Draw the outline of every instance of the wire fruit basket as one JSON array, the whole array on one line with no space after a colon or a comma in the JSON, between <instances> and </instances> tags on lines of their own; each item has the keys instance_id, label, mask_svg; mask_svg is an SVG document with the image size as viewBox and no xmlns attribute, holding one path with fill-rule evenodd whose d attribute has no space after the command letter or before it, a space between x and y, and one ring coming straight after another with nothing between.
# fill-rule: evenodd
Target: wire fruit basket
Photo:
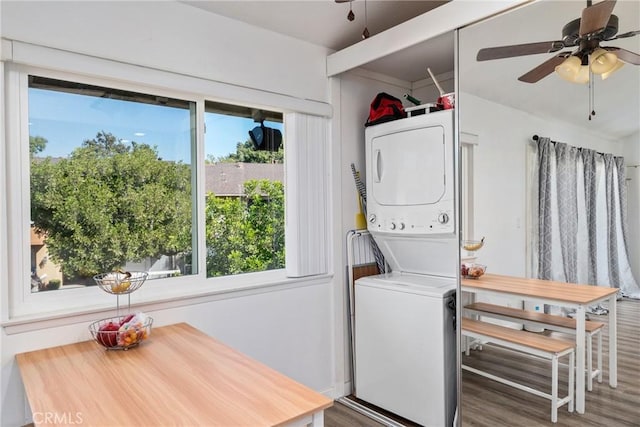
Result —
<instances>
[{"instance_id":1,"label":"wire fruit basket","mask_svg":"<svg viewBox=\"0 0 640 427\"><path fill-rule=\"evenodd\" d=\"M140 288L147 278L148 274L149 273L140 271L126 272L119 271L117 272L113 272L98 274L93 277L97 285L104 291L108 293L118 295L125 294L129 294Z\"/></svg>"},{"instance_id":2,"label":"wire fruit basket","mask_svg":"<svg viewBox=\"0 0 640 427\"><path fill-rule=\"evenodd\" d=\"M99 288L108 293L116 296L116 316L95 321L88 326L93 339L108 350L125 350L137 346L150 335L153 319L143 313L120 315L120 296L127 295L127 313L130 313L131 305L131 293L139 289L148 277L148 273L141 271L118 271L95 275L94 279Z\"/></svg>"},{"instance_id":3,"label":"wire fruit basket","mask_svg":"<svg viewBox=\"0 0 640 427\"><path fill-rule=\"evenodd\" d=\"M463 263L461 267L461 276L468 279L477 279L483 275L486 271L486 265L475 263Z\"/></svg>"},{"instance_id":4,"label":"wire fruit basket","mask_svg":"<svg viewBox=\"0 0 640 427\"><path fill-rule=\"evenodd\" d=\"M102 319L94 322L89 325L89 330L94 340L104 347L109 350L127 350L130 348L138 346L141 342L149 337L153 321L151 317L147 316L142 313L136 313L123 316Z\"/></svg>"},{"instance_id":5,"label":"wire fruit basket","mask_svg":"<svg viewBox=\"0 0 640 427\"><path fill-rule=\"evenodd\" d=\"M470 252L474 252L482 248L484 244L484 237L480 240L463 240L461 243L462 248L467 251Z\"/></svg>"}]
</instances>

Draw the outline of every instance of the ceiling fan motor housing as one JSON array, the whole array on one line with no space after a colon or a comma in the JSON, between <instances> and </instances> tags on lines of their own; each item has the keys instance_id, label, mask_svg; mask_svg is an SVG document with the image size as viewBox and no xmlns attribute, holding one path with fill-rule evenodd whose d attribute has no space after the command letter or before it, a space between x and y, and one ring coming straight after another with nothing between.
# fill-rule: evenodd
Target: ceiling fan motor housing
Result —
<instances>
[{"instance_id":1,"label":"ceiling fan motor housing","mask_svg":"<svg viewBox=\"0 0 640 427\"><path fill-rule=\"evenodd\" d=\"M576 46L581 40L579 33L581 18L576 19L571 21L564 26L562 32L562 39L566 47L567 46ZM618 30L618 17L612 14L604 30L597 32L591 36L587 35L585 39L594 40L598 40L600 41L609 39L617 34Z\"/></svg>"}]
</instances>

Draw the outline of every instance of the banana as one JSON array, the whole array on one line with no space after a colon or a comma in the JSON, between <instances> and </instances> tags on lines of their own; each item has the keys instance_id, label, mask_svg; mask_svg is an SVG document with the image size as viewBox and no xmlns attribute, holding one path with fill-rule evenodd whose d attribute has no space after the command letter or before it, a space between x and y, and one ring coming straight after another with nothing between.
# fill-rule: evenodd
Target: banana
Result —
<instances>
[{"instance_id":1,"label":"banana","mask_svg":"<svg viewBox=\"0 0 640 427\"><path fill-rule=\"evenodd\" d=\"M484 237L479 241L481 242L473 243L469 243L464 245L463 248L468 251L475 251L480 249L483 245Z\"/></svg>"}]
</instances>

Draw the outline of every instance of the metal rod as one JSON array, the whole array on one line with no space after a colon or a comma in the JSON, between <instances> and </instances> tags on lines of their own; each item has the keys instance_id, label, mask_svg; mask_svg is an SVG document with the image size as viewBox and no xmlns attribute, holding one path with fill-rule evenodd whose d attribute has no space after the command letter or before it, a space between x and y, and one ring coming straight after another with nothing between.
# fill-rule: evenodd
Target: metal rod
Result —
<instances>
[{"instance_id":1,"label":"metal rod","mask_svg":"<svg viewBox=\"0 0 640 427\"><path fill-rule=\"evenodd\" d=\"M405 427L404 424L401 424L392 419L365 406L346 397L338 398L337 401L374 420L384 425L390 427Z\"/></svg>"}]
</instances>

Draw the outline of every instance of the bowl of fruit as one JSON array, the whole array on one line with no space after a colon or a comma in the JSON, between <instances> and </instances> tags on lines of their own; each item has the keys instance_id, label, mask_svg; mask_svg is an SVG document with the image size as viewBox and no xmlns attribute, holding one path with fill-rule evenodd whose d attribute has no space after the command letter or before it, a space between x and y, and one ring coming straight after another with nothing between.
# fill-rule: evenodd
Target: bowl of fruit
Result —
<instances>
[{"instance_id":1,"label":"bowl of fruit","mask_svg":"<svg viewBox=\"0 0 640 427\"><path fill-rule=\"evenodd\" d=\"M136 346L149 337L153 321L151 317L140 312L123 316L102 319L94 322L89 325L89 330L94 340L107 349L112 350L126 350Z\"/></svg>"},{"instance_id":2,"label":"bowl of fruit","mask_svg":"<svg viewBox=\"0 0 640 427\"><path fill-rule=\"evenodd\" d=\"M463 240L461 243L462 248L467 251L472 252L474 252L482 248L484 243L484 237L480 240Z\"/></svg>"},{"instance_id":3,"label":"bowl of fruit","mask_svg":"<svg viewBox=\"0 0 640 427\"><path fill-rule=\"evenodd\" d=\"M486 269L486 265L475 263L463 263L461 266L461 276L464 278L476 279L480 277L485 273Z\"/></svg>"},{"instance_id":4,"label":"bowl of fruit","mask_svg":"<svg viewBox=\"0 0 640 427\"><path fill-rule=\"evenodd\" d=\"M93 278L97 285L103 290L108 293L115 294L128 294L140 288L145 281L148 275L148 272L136 271L131 272L127 271L116 271L114 272L104 273L96 275Z\"/></svg>"}]
</instances>

